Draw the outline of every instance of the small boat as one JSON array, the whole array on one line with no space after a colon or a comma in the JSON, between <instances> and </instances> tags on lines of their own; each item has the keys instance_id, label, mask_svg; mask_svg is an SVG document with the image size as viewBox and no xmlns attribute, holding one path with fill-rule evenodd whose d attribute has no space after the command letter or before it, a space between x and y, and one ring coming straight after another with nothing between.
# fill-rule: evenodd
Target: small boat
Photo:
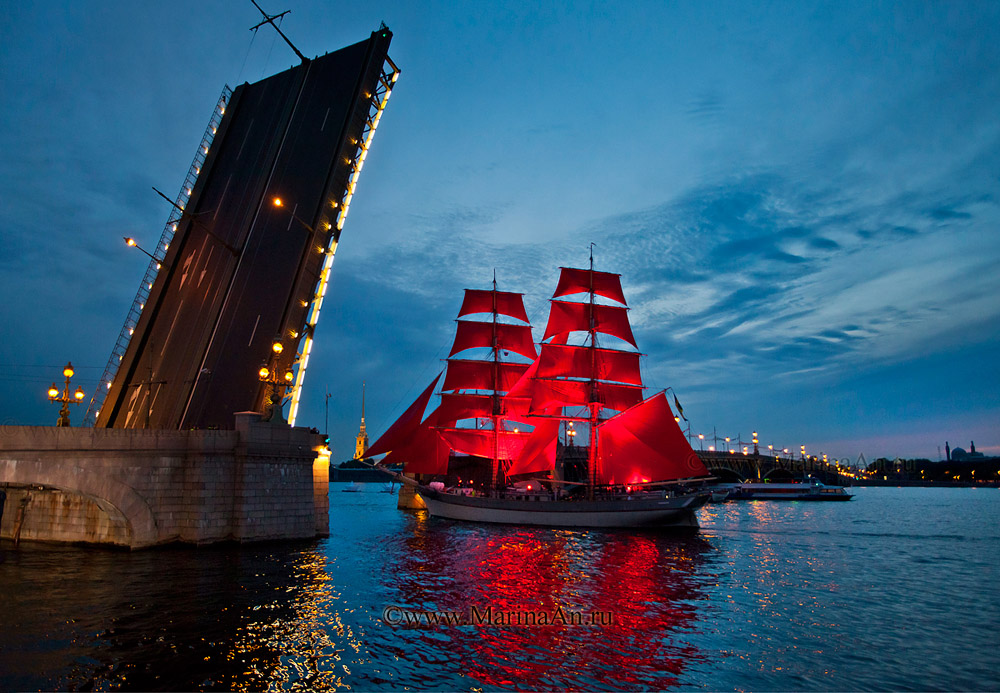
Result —
<instances>
[{"instance_id":1,"label":"small boat","mask_svg":"<svg viewBox=\"0 0 1000 693\"><path fill-rule=\"evenodd\" d=\"M350 482L340 491L345 492L360 492L363 486L357 482Z\"/></svg>"},{"instance_id":2,"label":"small boat","mask_svg":"<svg viewBox=\"0 0 1000 693\"><path fill-rule=\"evenodd\" d=\"M630 325L619 275L593 270L593 257L589 269L562 268L542 341L536 350L521 294L497 291L495 278L492 289L466 289L440 395L442 403L425 418L424 413L441 373L391 427L365 452L368 457L388 453L380 464L403 463L406 476L394 475L397 481L414 487L432 517L478 522L572 528L674 528L684 531L698 530L695 511L709 500L708 472L682 432L663 390L646 398L640 374L640 357Z\"/></svg>"},{"instance_id":3,"label":"small boat","mask_svg":"<svg viewBox=\"0 0 1000 693\"><path fill-rule=\"evenodd\" d=\"M725 483L717 483L709 484L707 488L711 495L710 502L715 503L720 503L731 499L735 493L736 487L740 484L736 483L727 482Z\"/></svg>"},{"instance_id":4,"label":"small boat","mask_svg":"<svg viewBox=\"0 0 1000 693\"><path fill-rule=\"evenodd\" d=\"M727 489L710 489L710 502L715 503L719 503L724 502L729 499L731 491Z\"/></svg>"},{"instance_id":5,"label":"small boat","mask_svg":"<svg viewBox=\"0 0 1000 693\"><path fill-rule=\"evenodd\" d=\"M848 501L854 496L843 487L834 485L826 485L814 478L809 478L799 482L780 483L758 482L748 482L737 485L733 498L739 500L793 500L816 501Z\"/></svg>"}]
</instances>

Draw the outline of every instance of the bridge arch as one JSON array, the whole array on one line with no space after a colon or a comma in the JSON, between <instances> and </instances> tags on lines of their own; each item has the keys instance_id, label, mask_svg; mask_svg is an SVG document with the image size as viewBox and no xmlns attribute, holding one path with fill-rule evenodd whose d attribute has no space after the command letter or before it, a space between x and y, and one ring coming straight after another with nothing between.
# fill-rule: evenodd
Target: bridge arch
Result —
<instances>
[{"instance_id":1,"label":"bridge arch","mask_svg":"<svg viewBox=\"0 0 1000 693\"><path fill-rule=\"evenodd\" d=\"M128 545L134 548L151 545L157 542L157 525L152 509L142 496L134 489L123 482L78 465L53 464L52 460L0 460L0 483L15 486L42 486L80 495L92 501L112 518L119 517L124 521L127 533Z\"/></svg>"},{"instance_id":2,"label":"bridge arch","mask_svg":"<svg viewBox=\"0 0 1000 693\"><path fill-rule=\"evenodd\" d=\"M708 470L711 476L716 477L717 481L725 483L736 483L744 481L743 475L729 467L709 467Z\"/></svg>"},{"instance_id":3,"label":"bridge arch","mask_svg":"<svg viewBox=\"0 0 1000 693\"><path fill-rule=\"evenodd\" d=\"M779 467L773 468L763 475L763 479L774 482L781 483L794 481L797 477L793 472L787 469Z\"/></svg>"}]
</instances>

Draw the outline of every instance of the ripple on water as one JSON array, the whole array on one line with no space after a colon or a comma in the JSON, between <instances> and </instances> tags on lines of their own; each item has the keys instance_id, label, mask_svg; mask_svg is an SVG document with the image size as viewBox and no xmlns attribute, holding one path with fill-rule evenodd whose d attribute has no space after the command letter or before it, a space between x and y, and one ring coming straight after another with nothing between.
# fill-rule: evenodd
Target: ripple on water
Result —
<instances>
[{"instance_id":1,"label":"ripple on water","mask_svg":"<svg viewBox=\"0 0 1000 693\"><path fill-rule=\"evenodd\" d=\"M988 690L1000 688L992 660L1000 614L994 595L1000 586L999 494L927 493L935 489L861 489L849 504L731 503L704 508L701 535L685 539L641 532L597 532L493 527L429 521L425 515L397 511L388 493L331 494L331 538L321 541L282 545L151 551L130 553L47 546L4 547L0 582L6 601L0 639L0 688L253 690L287 688L376 690L429 689L649 690L678 687L717 690L943 689ZM392 604L417 612L491 610L495 614L601 613L614 617L610 623L538 625L499 623L393 626L383 621L383 610Z\"/></svg>"}]
</instances>

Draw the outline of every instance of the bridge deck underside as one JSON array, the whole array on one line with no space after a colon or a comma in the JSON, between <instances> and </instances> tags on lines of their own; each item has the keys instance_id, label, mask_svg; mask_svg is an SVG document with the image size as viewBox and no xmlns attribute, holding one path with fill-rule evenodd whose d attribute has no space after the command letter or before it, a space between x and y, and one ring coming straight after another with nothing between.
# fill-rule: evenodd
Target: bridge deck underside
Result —
<instances>
[{"instance_id":1,"label":"bridge deck underside","mask_svg":"<svg viewBox=\"0 0 1000 693\"><path fill-rule=\"evenodd\" d=\"M182 429L193 428L232 428L234 411L261 411L268 394L256 373L271 356L270 344L279 336L286 347L275 370L293 370L326 249L336 240L336 201L343 198L349 178L351 156L360 140L371 97L381 76L391 34L376 32L370 39L235 90L175 236L97 421L98 427ZM273 198L283 199L282 207L272 205Z\"/></svg>"}]
</instances>

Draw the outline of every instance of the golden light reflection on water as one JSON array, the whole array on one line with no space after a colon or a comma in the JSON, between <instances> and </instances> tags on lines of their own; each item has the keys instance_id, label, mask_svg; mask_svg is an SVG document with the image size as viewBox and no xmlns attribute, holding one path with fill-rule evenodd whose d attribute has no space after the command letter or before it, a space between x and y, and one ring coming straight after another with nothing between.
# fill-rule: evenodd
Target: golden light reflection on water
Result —
<instances>
[{"instance_id":1,"label":"golden light reflection on water","mask_svg":"<svg viewBox=\"0 0 1000 693\"><path fill-rule=\"evenodd\" d=\"M232 681L232 689L242 691L260 690L263 682L268 690L282 690L291 686L325 690L350 687L344 679L352 674L342 657L346 647L356 653L361 651L361 642L337 608L337 594L329 570L330 559L318 552L302 552L292 564L288 583L274 586L275 600L251 607L253 617L249 618L233 640L230 660L243 663L244 671Z\"/></svg>"}]
</instances>

